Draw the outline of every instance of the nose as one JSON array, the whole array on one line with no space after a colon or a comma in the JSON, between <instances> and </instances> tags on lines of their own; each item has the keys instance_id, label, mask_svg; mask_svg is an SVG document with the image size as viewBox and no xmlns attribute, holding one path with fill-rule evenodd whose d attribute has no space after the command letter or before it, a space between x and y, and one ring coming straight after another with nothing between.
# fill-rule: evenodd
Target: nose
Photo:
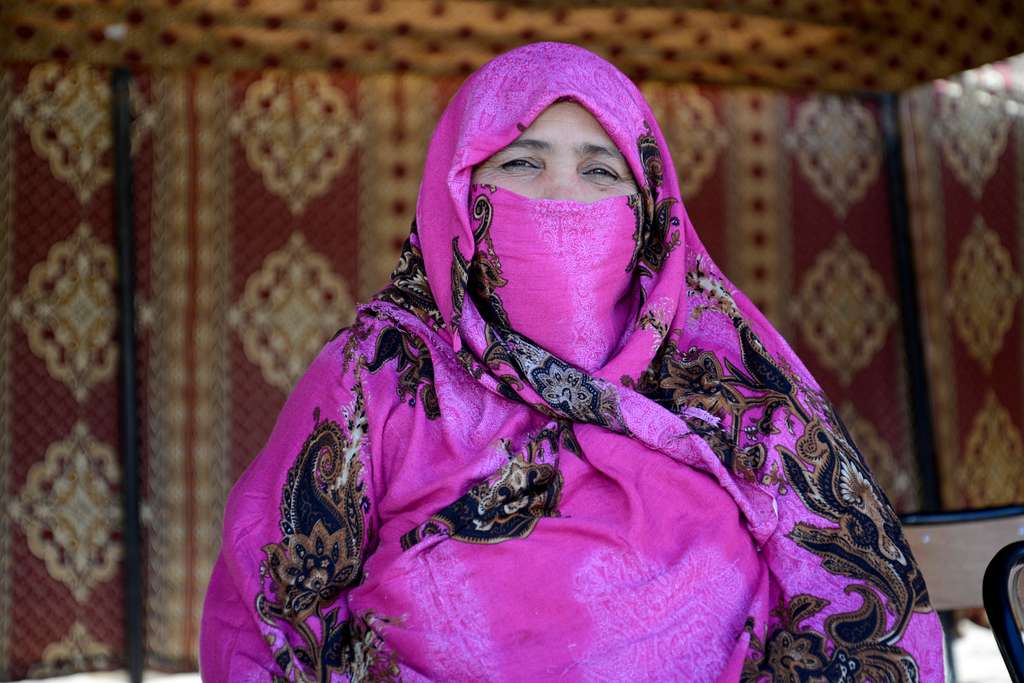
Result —
<instances>
[{"instance_id":1,"label":"nose","mask_svg":"<svg viewBox=\"0 0 1024 683\"><path fill-rule=\"evenodd\" d=\"M584 199L584 190L581 179L575 169L567 169L549 168L545 174L544 180L539 198L554 200L573 200L580 201Z\"/></svg>"}]
</instances>

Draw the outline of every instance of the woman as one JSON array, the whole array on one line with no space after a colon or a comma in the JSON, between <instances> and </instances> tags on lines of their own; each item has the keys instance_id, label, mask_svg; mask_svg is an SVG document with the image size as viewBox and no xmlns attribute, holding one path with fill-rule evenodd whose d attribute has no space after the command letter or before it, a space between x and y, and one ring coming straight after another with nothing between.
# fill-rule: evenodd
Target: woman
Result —
<instances>
[{"instance_id":1,"label":"woman","mask_svg":"<svg viewBox=\"0 0 1024 683\"><path fill-rule=\"evenodd\" d=\"M224 543L205 606L201 659L205 680L433 680L942 681L941 631L897 520L834 411L804 366L755 307L720 274L691 228L663 136L637 88L610 64L577 46L546 43L519 48L492 61L469 79L446 108L429 149L414 228L390 284L328 344L292 393L264 450L235 486L226 511Z\"/></svg>"}]
</instances>

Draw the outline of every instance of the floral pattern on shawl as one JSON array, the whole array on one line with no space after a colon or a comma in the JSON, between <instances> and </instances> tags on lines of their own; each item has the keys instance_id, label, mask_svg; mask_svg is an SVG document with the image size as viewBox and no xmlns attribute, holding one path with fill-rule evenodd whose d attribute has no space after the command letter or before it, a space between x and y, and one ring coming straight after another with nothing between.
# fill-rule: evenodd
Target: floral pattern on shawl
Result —
<instances>
[{"instance_id":1,"label":"floral pattern on shawl","mask_svg":"<svg viewBox=\"0 0 1024 683\"><path fill-rule=\"evenodd\" d=\"M298 642L286 641L273 652L276 665L295 681L328 681L332 671L349 675L352 681L389 681L398 679L398 667L387 653L378 629L387 620L370 613L342 619L336 601L344 590L361 582L365 550L365 517L370 508L361 477L362 465L359 458L367 429L364 399L357 383L352 404L345 411L345 426L320 418L319 410L313 417L314 426L289 474L282 496L280 528L283 536L280 542L266 545L260 571L266 589L256 597L256 612L267 625L276 629L285 623L298 637Z\"/></svg>"},{"instance_id":2,"label":"floral pattern on shawl","mask_svg":"<svg viewBox=\"0 0 1024 683\"><path fill-rule=\"evenodd\" d=\"M919 669L912 655L898 645L913 613L931 613L926 587L886 496L872 479L862 457L833 408L821 392L807 385L768 352L729 294L724 279L708 273L699 259L687 280L696 318L711 312L731 317L740 347L740 365L694 346L682 353L672 342L665 346L654 372L647 371L634 386L648 397L680 415L688 408L698 408L716 418L712 423L690 417L691 428L705 440L727 468L739 478L767 485L775 479L767 468L781 466L789 486L806 509L819 517L814 522L798 521L786 537L820 558L821 567L831 574L862 582L848 584L847 592L861 596L861 607L851 612L833 613L826 618L823 633L803 625L831 604L825 597L804 593L780 600L772 613L779 621L771 625L764 641L751 626L751 653L744 670L744 680L802 681L810 679L864 681L919 681Z\"/></svg>"},{"instance_id":3,"label":"floral pattern on shawl","mask_svg":"<svg viewBox=\"0 0 1024 683\"><path fill-rule=\"evenodd\" d=\"M556 509L564 482L555 462L561 447L575 454L581 453L568 421L557 421L542 429L527 441L519 453L509 455L506 463L492 476L476 484L465 494L435 514L426 522L403 535L401 541L402 549L406 551L429 536L446 536L463 542L490 544L527 536L542 518L558 515ZM507 440L502 443L506 454L511 448Z\"/></svg>"},{"instance_id":4,"label":"floral pattern on shawl","mask_svg":"<svg viewBox=\"0 0 1024 683\"><path fill-rule=\"evenodd\" d=\"M490 233L491 222L493 217L493 207L486 195L479 195L474 201L471 208L471 219L477 223L474 233L474 242L477 246L474 256L466 273L468 285L473 289L473 295L478 301L485 302L481 309L492 314L496 323L504 327L509 327L509 320L496 290L508 284L503 275L500 259L496 253Z\"/></svg>"},{"instance_id":5,"label":"floral pattern on shawl","mask_svg":"<svg viewBox=\"0 0 1024 683\"><path fill-rule=\"evenodd\" d=\"M418 316L435 331L443 328L444 322L434 300L426 273L415 222L413 222L410 235L405 241L401 250L398 263L392 273L389 285L376 295L377 300L389 302Z\"/></svg>"},{"instance_id":6,"label":"floral pattern on shawl","mask_svg":"<svg viewBox=\"0 0 1024 683\"><path fill-rule=\"evenodd\" d=\"M678 201L671 197L659 199L664 177L663 162L654 136L649 131L639 137L637 146L644 171L645 183L641 185L641 191L637 200L631 202L638 219L634 237L635 249L627 270L640 268L642 275L649 277L660 271L669 255L680 244L679 217L672 215L672 206Z\"/></svg>"},{"instance_id":7,"label":"floral pattern on shawl","mask_svg":"<svg viewBox=\"0 0 1024 683\"><path fill-rule=\"evenodd\" d=\"M377 335L373 357L365 366L369 372L378 372L388 361L395 360L399 377L398 388L398 398L413 407L420 401L428 418L436 419L440 414L434 381L434 373L432 360L425 344L419 337L405 332L398 327L387 327Z\"/></svg>"},{"instance_id":8,"label":"floral pattern on shawl","mask_svg":"<svg viewBox=\"0 0 1024 683\"><path fill-rule=\"evenodd\" d=\"M464 495L431 517L427 523L402 536L402 548L407 550L428 536L441 535L468 543L494 543L527 536L542 517L554 515L563 484L561 475L555 466L543 463L531 463L516 455L495 476L475 485Z\"/></svg>"}]
</instances>

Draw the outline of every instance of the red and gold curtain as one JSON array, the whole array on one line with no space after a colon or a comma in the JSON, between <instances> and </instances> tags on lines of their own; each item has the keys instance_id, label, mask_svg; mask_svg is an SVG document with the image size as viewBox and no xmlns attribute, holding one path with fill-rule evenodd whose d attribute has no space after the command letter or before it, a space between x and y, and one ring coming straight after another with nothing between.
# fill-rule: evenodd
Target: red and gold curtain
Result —
<instances>
[{"instance_id":1,"label":"red and gold curtain","mask_svg":"<svg viewBox=\"0 0 1024 683\"><path fill-rule=\"evenodd\" d=\"M218 549L222 503L232 483L259 450L291 386L322 343L351 318L355 304L384 284L410 225L425 150L434 122L460 78L420 73L198 70L139 70L134 87L133 167L140 339L147 651L150 666L172 670L194 669L198 626L206 581ZM0 517L0 678L117 666L122 652L119 488L109 74L102 66L45 62L0 70L0 330L0 490L7 505ZM830 394L897 507L912 511L919 502L877 106L866 98L642 82L671 143L691 216L716 260L781 329ZM947 84L917 92L904 108L908 153L925 159L910 172L944 232L934 245L917 194L913 206L919 253L941 244L941 267L924 260L918 279L923 292L937 421L950 395L966 427L939 432L947 504L955 504L961 454L978 453L991 471L1019 466L1020 442L998 438L1021 425L1019 301L1019 259L1022 147L1006 113L983 130L1008 130L979 199L943 155L947 131L979 120L971 108L944 109ZM961 342L964 332L987 324L1003 330L1001 346ZM985 170L987 163L972 156L964 168ZM987 151L986 132L969 137ZM987 351L989 366L976 359L974 348Z\"/></svg>"},{"instance_id":2,"label":"red and gold curtain","mask_svg":"<svg viewBox=\"0 0 1024 683\"><path fill-rule=\"evenodd\" d=\"M118 350L114 342L116 317L110 149L109 85L103 72L87 68L67 70L53 63L0 70L0 474L0 673L12 678L113 665L121 653L123 589L120 484L116 374Z\"/></svg>"},{"instance_id":3,"label":"red and gold curtain","mask_svg":"<svg viewBox=\"0 0 1024 683\"><path fill-rule=\"evenodd\" d=\"M1024 443L1020 432L1024 421L1024 331L1020 312L1024 285L1021 278L1024 253L1024 63L1020 58L969 72L958 78L906 94L902 108L915 254L944 505L950 509L1024 502Z\"/></svg>"}]
</instances>

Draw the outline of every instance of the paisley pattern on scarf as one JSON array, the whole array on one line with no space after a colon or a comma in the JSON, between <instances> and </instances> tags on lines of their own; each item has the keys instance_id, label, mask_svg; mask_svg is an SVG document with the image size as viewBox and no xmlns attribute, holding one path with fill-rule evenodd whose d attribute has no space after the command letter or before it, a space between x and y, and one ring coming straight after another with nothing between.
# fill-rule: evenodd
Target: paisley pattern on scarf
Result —
<instances>
[{"instance_id":1,"label":"paisley pattern on scarf","mask_svg":"<svg viewBox=\"0 0 1024 683\"><path fill-rule=\"evenodd\" d=\"M489 232L493 215L493 208L487 196L479 194L473 203L470 214L472 220L478 222L474 231L475 255L469 266L468 281L472 296L480 303L481 310L491 312L497 325L510 328L509 320L496 290L509 283L502 275L502 268Z\"/></svg>"},{"instance_id":2,"label":"paisley pattern on scarf","mask_svg":"<svg viewBox=\"0 0 1024 683\"><path fill-rule=\"evenodd\" d=\"M303 671L312 672L312 680L329 680L333 671L350 675L353 681L396 681L398 669L385 650L375 624L388 621L369 613L339 621L339 608L331 607L343 590L361 583L364 557L365 519L370 503L365 494L359 457L367 429L363 396L357 384L353 403L345 410L345 427L314 414L314 428L288 475L281 506L282 541L264 546L265 559L259 567L265 590L258 594L255 609L265 623L276 628L283 621L302 637L300 645L285 641L274 653L275 663L287 674L306 681Z\"/></svg>"},{"instance_id":3,"label":"paisley pattern on scarf","mask_svg":"<svg viewBox=\"0 0 1024 683\"><path fill-rule=\"evenodd\" d=\"M729 471L746 480L753 481L766 460L765 444L755 443L746 447L739 447L739 430L743 416L748 408L747 397L723 377L722 365L713 353L692 348L684 352L680 350L671 339L662 346L653 366L635 383L628 377L623 378L624 383L671 411L684 416L690 429L703 438L721 462ZM683 413L686 408L696 408L716 418L712 421ZM768 423L757 427L761 431L769 430L770 419ZM770 412L764 414L770 418Z\"/></svg>"},{"instance_id":4,"label":"paisley pattern on scarf","mask_svg":"<svg viewBox=\"0 0 1024 683\"><path fill-rule=\"evenodd\" d=\"M808 509L839 525L835 530L799 522L789 536L801 547L818 555L826 571L866 582L849 588L865 598L861 610L830 616L827 624L834 652L809 669L808 660L781 656L774 648L786 640L770 638L759 660L748 659L746 676L752 680L765 673L787 676L798 669L826 676L842 663L857 681L882 671L903 671L892 680L917 681L912 657L892 643L899 641L912 611L930 611L926 590L890 505L873 480L825 396L805 385L771 356L734 300L726 281L707 257L697 256L685 279L693 317L712 311L729 317L734 328L741 366L709 349L679 349L666 324L659 334L664 340L650 368L635 382L626 375L622 382L685 419L689 428L703 439L726 468L740 480L778 487L780 496L794 490ZM623 431L616 390L556 357L505 326L494 289L500 285L502 272L486 236L491 210L482 194L470 212L477 225L474 265L467 264L453 243L453 302L459 317L467 288L483 316L488 344L484 359L491 372L514 368L516 380L506 374L502 386L549 415ZM630 266L643 277L654 277L680 242L679 218L673 215L674 197L659 198L665 170L656 139L648 128L636 141L646 180L638 196L636 246ZM494 485L482 483L402 540L406 548L430 534L448 533L470 521L490 532L493 509L479 503ZM780 414L790 434L800 434L796 455L777 442ZM887 630L880 598L868 586L879 591L898 618ZM655 312L642 309L637 326L655 326ZM792 600L795 604L829 602L809 595L796 595ZM514 461L497 476L500 483L517 470ZM525 536L540 517L530 516L530 524L513 527ZM856 641L842 640L860 626ZM786 631L783 619L771 634ZM512 535L501 525L503 540ZM817 634L823 648L829 638ZM813 456L808 444L819 444Z\"/></svg>"},{"instance_id":5,"label":"paisley pattern on scarf","mask_svg":"<svg viewBox=\"0 0 1024 683\"><path fill-rule=\"evenodd\" d=\"M911 654L894 644L902 634L885 628L887 612L874 592L863 586L851 583L850 590L863 598L863 607L857 611L828 617L825 621L824 633L800 626L830 605L828 600L805 594L798 595L773 610L772 614L780 620L778 626L773 628L767 641L763 643L751 632L751 650L761 657L747 660L741 680L745 682L768 680L783 683L795 683L811 680L863 682L870 681L917 682L920 678L919 666ZM826 644L832 642L831 655Z\"/></svg>"},{"instance_id":6,"label":"paisley pattern on scarf","mask_svg":"<svg viewBox=\"0 0 1024 683\"><path fill-rule=\"evenodd\" d=\"M468 492L433 516L425 523L403 535L401 541L402 550L407 550L429 536L440 535L471 543L496 543L527 536L542 517L554 516L563 485L563 479L555 464L561 449L580 456L581 450L569 421L562 419L548 424L528 439L517 454L508 456L507 463L493 476L475 485ZM512 448L506 439L502 444L507 453Z\"/></svg>"},{"instance_id":7,"label":"paisley pattern on scarf","mask_svg":"<svg viewBox=\"0 0 1024 683\"><path fill-rule=\"evenodd\" d=\"M638 137L637 145L647 185L641 184L638 200L630 201L637 215L637 229L634 235L635 249L627 270L638 268L641 274L650 277L661 270L668 256L681 243L680 219L672 214L672 206L678 201L671 197L659 199L664 177L664 166L656 139L651 135L649 125L647 131Z\"/></svg>"},{"instance_id":8,"label":"paisley pattern on scarf","mask_svg":"<svg viewBox=\"0 0 1024 683\"><path fill-rule=\"evenodd\" d=\"M762 653L761 663L749 659L744 680L756 681L769 672L774 680L799 681L809 674L828 680L873 681L919 681L918 666L909 652L896 645L902 636L913 612L932 612L924 582L884 494L871 479L845 429L833 411L827 425L818 419L812 420L798 442L797 455L780 448L789 481L806 506L840 526L833 528L799 522L789 535L796 543L821 557L824 569L865 583L848 586L864 600L858 610L830 615L825 622L826 636L800 626L829 603L823 598L802 593L776 608L782 622L771 630L766 643L753 642L753 651ZM803 654L798 658L791 656L795 650Z\"/></svg>"},{"instance_id":9,"label":"paisley pattern on scarf","mask_svg":"<svg viewBox=\"0 0 1024 683\"><path fill-rule=\"evenodd\" d=\"M345 644L345 650L342 655L343 666L338 670L347 674L351 683L400 683L402 679L401 672L393 654L387 652L382 637L378 634L381 626L391 621L380 617L370 611L358 617L353 617L342 623L340 642ZM305 677L290 664L289 652L284 651L277 658L275 663L298 681L311 681L324 679ZM271 674L272 683L290 683L291 677Z\"/></svg>"},{"instance_id":10,"label":"paisley pattern on scarf","mask_svg":"<svg viewBox=\"0 0 1024 683\"><path fill-rule=\"evenodd\" d=\"M453 313L448 328L452 330L458 330L461 323L463 306L466 298L466 291L470 270L470 262L463 256L459 247L459 239L457 235L452 239L451 246L452 257L451 272L451 304Z\"/></svg>"},{"instance_id":11,"label":"paisley pattern on scarf","mask_svg":"<svg viewBox=\"0 0 1024 683\"><path fill-rule=\"evenodd\" d=\"M365 366L371 373L380 370L388 361L396 360L396 368L399 377L398 388L398 397L412 407L420 400L428 418L435 419L441 416L434 381L434 372L432 360L424 342L420 338L397 327L386 327L377 337L374 356Z\"/></svg>"},{"instance_id":12,"label":"paisley pattern on scarf","mask_svg":"<svg viewBox=\"0 0 1024 683\"><path fill-rule=\"evenodd\" d=\"M524 386L516 369L514 356L510 352L498 333L499 328L487 325L484 329L484 334L486 345L482 358L486 367L497 379L499 383L499 392L508 399L522 403L519 392L523 390ZM471 352L465 351L463 355L470 364L473 357ZM477 371L483 372L484 368L477 366L470 366L476 368L470 370L471 374Z\"/></svg>"},{"instance_id":13,"label":"paisley pattern on scarf","mask_svg":"<svg viewBox=\"0 0 1024 683\"><path fill-rule=\"evenodd\" d=\"M403 550L407 550L429 536L442 535L467 543L490 544L528 536L542 517L553 516L562 490L563 478L555 465L530 462L517 454L492 477L475 485L464 495L431 517L428 522L402 536L401 543Z\"/></svg>"},{"instance_id":14,"label":"paisley pattern on scarf","mask_svg":"<svg viewBox=\"0 0 1024 683\"><path fill-rule=\"evenodd\" d=\"M528 440L525 447L527 460L532 462L542 457L546 449L553 454L557 454L562 448L575 455L581 455L582 451L574 433L571 421L560 419L542 428L533 438Z\"/></svg>"},{"instance_id":15,"label":"paisley pattern on scarf","mask_svg":"<svg viewBox=\"0 0 1024 683\"><path fill-rule=\"evenodd\" d=\"M396 305L412 313L436 330L444 325L431 291L426 273L414 221L410 235L403 244L398 263L391 275L391 283L375 296L374 300L385 301Z\"/></svg>"},{"instance_id":16,"label":"paisley pattern on scarf","mask_svg":"<svg viewBox=\"0 0 1024 683\"><path fill-rule=\"evenodd\" d=\"M776 681L833 680L918 681L918 668L912 656L897 645L913 613L931 613L926 587L887 498L870 476L863 459L831 404L820 391L809 388L769 354L737 307L723 281L696 266L687 277L691 295L697 299L696 316L712 310L731 317L741 350L742 368L718 358L714 352L692 348L682 352L671 342L666 343L654 366L633 385L646 396L680 415L685 408L697 408L716 418L717 424L690 417L688 423L736 477L754 482L774 451L790 487L806 508L837 527L798 522L788 536L801 547L818 556L825 571L860 581L847 588L862 598L861 608L827 617L824 633L803 629L801 625L831 603L823 597L799 593L773 611L780 620L762 643L751 630L753 657L746 661L743 681L758 681L767 676ZM780 420L788 432L797 436L793 450L777 442Z\"/></svg>"},{"instance_id":17,"label":"paisley pattern on scarf","mask_svg":"<svg viewBox=\"0 0 1024 683\"><path fill-rule=\"evenodd\" d=\"M575 421L594 424L618 431L623 429L621 417L618 412L618 396L612 386L570 365L514 332L498 330L498 335L509 354L520 376L536 394L551 415Z\"/></svg>"}]
</instances>

